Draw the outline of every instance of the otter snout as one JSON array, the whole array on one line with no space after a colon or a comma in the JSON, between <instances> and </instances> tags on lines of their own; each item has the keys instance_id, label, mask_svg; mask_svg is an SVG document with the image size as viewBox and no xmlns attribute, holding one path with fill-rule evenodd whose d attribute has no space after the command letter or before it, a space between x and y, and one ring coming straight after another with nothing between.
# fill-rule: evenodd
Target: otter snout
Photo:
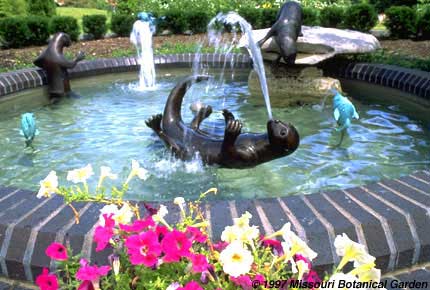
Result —
<instances>
[{"instance_id":1,"label":"otter snout","mask_svg":"<svg viewBox=\"0 0 430 290\"><path fill-rule=\"evenodd\" d=\"M285 152L285 153L289 154L295 151L298 147L300 142L300 138L298 132L295 127L291 124L287 124L279 120L270 120L267 124L268 133L269 141L272 146L274 150L279 151Z\"/></svg>"}]
</instances>

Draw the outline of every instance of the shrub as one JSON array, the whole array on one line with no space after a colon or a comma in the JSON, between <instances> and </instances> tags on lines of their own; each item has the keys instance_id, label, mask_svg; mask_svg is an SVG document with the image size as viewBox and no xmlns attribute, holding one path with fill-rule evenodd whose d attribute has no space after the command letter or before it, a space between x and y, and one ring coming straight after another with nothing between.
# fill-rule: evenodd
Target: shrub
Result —
<instances>
[{"instance_id":1,"label":"shrub","mask_svg":"<svg viewBox=\"0 0 430 290\"><path fill-rule=\"evenodd\" d=\"M378 19L376 11L374 7L368 4L355 4L348 7L345 13L344 23L347 28L360 31L367 32L374 27L377 23Z\"/></svg>"},{"instance_id":2,"label":"shrub","mask_svg":"<svg viewBox=\"0 0 430 290\"><path fill-rule=\"evenodd\" d=\"M54 34L58 32L62 32L67 33L70 37L72 41L77 41L79 36L80 31L79 28L77 20L73 17L69 16L55 16L51 18L49 25L49 30L51 34Z\"/></svg>"},{"instance_id":3,"label":"shrub","mask_svg":"<svg viewBox=\"0 0 430 290\"><path fill-rule=\"evenodd\" d=\"M29 29L25 17L8 17L0 20L0 34L7 47L13 48L17 48L22 47L28 44L31 33L30 29Z\"/></svg>"},{"instance_id":4,"label":"shrub","mask_svg":"<svg viewBox=\"0 0 430 290\"><path fill-rule=\"evenodd\" d=\"M22 16L27 14L27 5L26 0L0 0L0 18L18 16Z\"/></svg>"},{"instance_id":5,"label":"shrub","mask_svg":"<svg viewBox=\"0 0 430 290\"><path fill-rule=\"evenodd\" d=\"M131 15L121 14L113 14L111 20L111 30L119 36L125 37L130 35L134 23L136 19L135 17Z\"/></svg>"},{"instance_id":6,"label":"shrub","mask_svg":"<svg viewBox=\"0 0 430 290\"><path fill-rule=\"evenodd\" d=\"M93 35L95 39L98 39L103 38L104 35L107 31L107 23L106 25L107 17L104 15L86 15L82 17L83 25L83 29L85 33L88 33Z\"/></svg>"},{"instance_id":7,"label":"shrub","mask_svg":"<svg viewBox=\"0 0 430 290\"><path fill-rule=\"evenodd\" d=\"M428 6L426 6L426 7L422 13L418 16L418 19L417 24L419 37L422 39L430 40L430 5Z\"/></svg>"},{"instance_id":8,"label":"shrub","mask_svg":"<svg viewBox=\"0 0 430 290\"><path fill-rule=\"evenodd\" d=\"M279 10L278 8L266 8L261 11L261 27L263 28L267 28L272 26L276 21L276 17Z\"/></svg>"},{"instance_id":9,"label":"shrub","mask_svg":"<svg viewBox=\"0 0 430 290\"><path fill-rule=\"evenodd\" d=\"M391 36L397 38L408 38L416 33L416 14L415 10L409 7L405 6L394 6L389 8L386 12L385 26L389 29Z\"/></svg>"},{"instance_id":10,"label":"shrub","mask_svg":"<svg viewBox=\"0 0 430 290\"><path fill-rule=\"evenodd\" d=\"M26 20L28 27L31 32L29 39L29 44L34 45L45 45L49 37L49 17L31 15L33 16L29 16Z\"/></svg>"},{"instance_id":11,"label":"shrub","mask_svg":"<svg viewBox=\"0 0 430 290\"><path fill-rule=\"evenodd\" d=\"M186 18L181 10L173 9L169 9L171 10L166 11L164 15L165 15L165 19L163 25L160 27L166 28L170 30L174 33L176 34L181 33L189 29L189 25Z\"/></svg>"},{"instance_id":12,"label":"shrub","mask_svg":"<svg viewBox=\"0 0 430 290\"><path fill-rule=\"evenodd\" d=\"M412 6L416 5L418 1L416 0L370 0L369 3L375 6L375 7L379 14L385 11L389 8L393 6L398 6L402 5L407 6Z\"/></svg>"},{"instance_id":13,"label":"shrub","mask_svg":"<svg viewBox=\"0 0 430 290\"><path fill-rule=\"evenodd\" d=\"M309 7L304 7L303 10L303 25L313 26L317 26L320 25L319 16L319 10L315 8Z\"/></svg>"},{"instance_id":14,"label":"shrub","mask_svg":"<svg viewBox=\"0 0 430 290\"><path fill-rule=\"evenodd\" d=\"M330 27L337 28L341 27L341 25L345 16L345 11L343 7L335 6L328 6L324 8L323 8L320 13L320 18L321 26L326 27Z\"/></svg>"},{"instance_id":15,"label":"shrub","mask_svg":"<svg viewBox=\"0 0 430 290\"><path fill-rule=\"evenodd\" d=\"M206 31L207 24L208 24L210 20L210 16L208 12L204 11L200 11L194 10L193 11L189 11L185 13L184 12L184 16L187 20L189 27L187 28L191 30L195 33L201 33Z\"/></svg>"},{"instance_id":16,"label":"shrub","mask_svg":"<svg viewBox=\"0 0 430 290\"><path fill-rule=\"evenodd\" d=\"M52 16L56 14L56 5L54 1L55 0L27 0L28 6L28 10L29 14L32 14L40 16Z\"/></svg>"},{"instance_id":17,"label":"shrub","mask_svg":"<svg viewBox=\"0 0 430 290\"><path fill-rule=\"evenodd\" d=\"M253 29L257 29L261 28L261 18L262 13L260 9L258 9L251 7L241 7L238 12L240 16L241 16L249 23L250 23Z\"/></svg>"}]
</instances>

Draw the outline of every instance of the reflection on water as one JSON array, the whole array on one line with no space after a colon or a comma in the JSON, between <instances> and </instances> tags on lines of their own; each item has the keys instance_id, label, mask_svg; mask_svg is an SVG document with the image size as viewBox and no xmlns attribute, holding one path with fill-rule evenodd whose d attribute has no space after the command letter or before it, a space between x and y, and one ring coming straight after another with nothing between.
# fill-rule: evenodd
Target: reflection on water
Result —
<instances>
[{"instance_id":1,"label":"reflection on water","mask_svg":"<svg viewBox=\"0 0 430 290\"><path fill-rule=\"evenodd\" d=\"M145 183L135 179L131 184L130 198L149 199L170 199L176 195L194 197L211 187L218 187L219 193L215 198L250 198L268 196L283 196L300 192L306 193L330 189L350 187L385 178L396 177L430 167L430 134L426 124L402 115L402 109L395 106L365 105L355 99L354 103L361 118L353 123L340 149L333 147L339 141L340 133L334 131L335 124L330 103L321 112L310 107L294 108L273 108L273 113L276 118L293 123L301 134L301 145L294 154L250 169L238 170L203 166L198 158L189 162L183 162L173 158L159 139L145 124L145 120L154 114L162 112L170 90L181 77L160 78L156 91L135 91L136 80L112 81L105 77L99 77L83 85L74 85L75 91L84 97L77 99L66 99L56 106L34 106L32 111L35 115L40 133L34 141L35 153L24 149L24 141L19 132L20 114L30 109L28 102L18 104L0 115L0 184L32 189L37 189L38 182L52 170L56 170L61 180L65 181L67 171L92 163L97 176L99 165L109 166L124 179L127 177L131 159L136 159L153 174ZM204 91L205 84L195 84L185 98L182 111L184 120L189 123L193 116L189 108L191 101L199 99L213 107L216 112L221 110L221 100L244 124L244 131L262 132L266 130L267 113L264 106L253 104L248 92L245 75L208 92ZM223 121L221 114L215 112L202 125L203 130L222 132Z\"/></svg>"}]
</instances>

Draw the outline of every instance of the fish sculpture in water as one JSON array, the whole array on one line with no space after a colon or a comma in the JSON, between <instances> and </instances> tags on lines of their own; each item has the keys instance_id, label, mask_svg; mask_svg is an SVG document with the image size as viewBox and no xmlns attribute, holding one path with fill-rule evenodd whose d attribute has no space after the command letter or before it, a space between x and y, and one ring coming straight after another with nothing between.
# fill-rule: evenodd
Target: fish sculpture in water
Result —
<instances>
[{"instance_id":1,"label":"fish sculpture in water","mask_svg":"<svg viewBox=\"0 0 430 290\"><path fill-rule=\"evenodd\" d=\"M156 25L161 21L165 19L165 16L159 17L160 18L154 17L152 13L144 12L139 12L137 16L138 20L145 22L149 22L151 29L151 30L154 34Z\"/></svg>"},{"instance_id":2,"label":"fish sculpture in water","mask_svg":"<svg viewBox=\"0 0 430 290\"><path fill-rule=\"evenodd\" d=\"M39 134L39 132L36 127L36 122L33 114L31 113L26 113L21 116L21 127L20 134L24 136L25 140L26 147L32 147L32 143L35 137L35 136Z\"/></svg>"},{"instance_id":3,"label":"fish sculpture in water","mask_svg":"<svg viewBox=\"0 0 430 290\"><path fill-rule=\"evenodd\" d=\"M351 124L351 120L354 118L359 120L359 116L354 106L349 99L345 97L338 91L334 89L329 90L334 94L333 101L333 111L334 117L339 127L335 129L342 133L340 142L338 145L339 147L342 142L347 129Z\"/></svg>"}]
</instances>

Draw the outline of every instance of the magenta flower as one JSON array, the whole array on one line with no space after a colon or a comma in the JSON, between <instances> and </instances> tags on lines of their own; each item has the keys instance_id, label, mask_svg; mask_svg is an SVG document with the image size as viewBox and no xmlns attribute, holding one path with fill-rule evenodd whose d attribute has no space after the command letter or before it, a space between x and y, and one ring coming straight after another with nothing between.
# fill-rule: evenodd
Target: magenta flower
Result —
<instances>
[{"instance_id":1,"label":"magenta flower","mask_svg":"<svg viewBox=\"0 0 430 290\"><path fill-rule=\"evenodd\" d=\"M307 282L313 282L311 283L321 282L321 280L316 272L312 270L310 270L309 273L305 273L303 276L303 280ZM312 288L312 290L315 289L317 288Z\"/></svg>"},{"instance_id":2,"label":"magenta flower","mask_svg":"<svg viewBox=\"0 0 430 290\"><path fill-rule=\"evenodd\" d=\"M87 280L83 282L79 285L78 290L95 290L93 283L90 281Z\"/></svg>"},{"instance_id":3,"label":"magenta flower","mask_svg":"<svg viewBox=\"0 0 430 290\"><path fill-rule=\"evenodd\" d=\"M225 249L228 245L228 243L227 242L219 241L218 243L214 243L213 246L214 250L215 250L219 252L220 252Z\"/></svg>"},{"instance_id":4,"label":"magenta flower","mask_svg":"<svg viewBox=\"0 0 430 290\"><path fill-rule=\"evenodd\" d=\"M301 260L307 264L309 270L310 269L312 268L312 264L311 263L307 258L299 254L295 254L297 255L294 255L294 261L297 262Z\"/></svg>"},{"instance_id":5,"label":"magenta flower","mask_svg":"<svg viewBox=\"0 0 430 290\"><path fill-rule=\"evenodd\" d=\"M283 249L280 241L279 241L275 239L266 239L263 237L261 237L262 245L266 247L271 247L274 251L276 255L281 256L283 255Z\"/></svg>"},{"instance_id":6,"label":"magenta flower","mask_svg":"<svg viewBox=\"0 0 430 290\"><path fill-rule=\"evenodd\" d=\"M119 227L122 230L128 232L140 232L148 229L155 226L155 222L153 221L152 216L148 216L146 219L142 220L138 220L134 221L132 225L126 225L120 224Z\"/></svg>"},{"instance_id":7,"label":"magenta flower","mask_svg":"<svg viewBox=\"0 0 430 290\"><path fill-rule=\"evenodd\" d=\"M197 273L201 273L207 270L209 266L206 255L201 254L191 254L190 253L189 258L192 263L192 268L193 272Z\"/></svg>"},{"instance_id":8,"label":"magenta flower","mask_svg":"<svg viewBox=\"0 0 430 290\"><path fill-rule=\"evenodd\" d=\"M86 260L82 259L81 259L80 263L81 265L80 269L77 271L76 275L76 279L83 281L87 281L96 282L100 279L101 276L106 276L110 270L110 266L100 266L102 267L94 266L90 266Z\"/></svg>"},{"instance_id":9,"label":"magenta flower","mask_svg":"<svg viewBox=\"0 0 430 290\"><path fill-rule=\"evenodd\" d=\"M155 231L160 239L166 235L169 231L167 227L166 226L158 225L157 225L155 229Z\"/></svg>"},{"instance_id":10,"label":"magenta flower","mask_svg":"<svg viewBox=\"0 0 430 290\"><path fill-rule=\"evenodd\" d=\"M59 289L58 281L56 275L54 274L49 274L49 270L47 268L43 268L42 274L37 277L35 283L39 286L40 290L55 290Z\"/></svg>"},{"instance_id":11,"label":"magenta flower","mask_svg":"<svg viewBox=\"0 0 430 290\"><path fill-rule=\"evenodd\" d=\"M192 243L187 237L184 233L174 229L173 231L166 233L161 243L162 249L165 254L163 261L166 262L177 262L183 257L188 257L190 253L190 250Z\"/></svg>"},{"instance_id":12,"label":"magenta flower","mask_svg":"<svg viewBox=\"0 0 430 290\"><path fill-rule=\"evenodd\" d=\"M54 243L56 242L52 243L47 247L47 248L45 252L47 256L54 260L63 261L67 260L68 258L67 250L65 246L59 243Z\"/></svg>"},{"instance_id":13,"label":"magenta flower","mask_svg":"<svg viewBox=\"0 0 430 290\"><path fill-rule=\"evenodd\" d=\"M127 238L125 242L125 246L127 247L130 258L131 264L136 265L140 265L142 264L148 267L152 267L157 263L158 257L161 253L161 247L158 241L158 235L153 231L148 231L137 235L133 235Z\"/></svg>"},{"instance_id":14,"label":"magenta flower","mask_svg":"<svg viewBox=\"0 0 430 290\"><path fill-rule=\"evenodd\" d=\"M114 230L115 222L113 218L112 219L113 214L103 214L103 217L105 221L105 225L104 226L100 226L100 225L96 227L94 235L94 240L97 244L96 251L100 251L104 250L109 243L110 240L114 234Z\"/></svg>"},{"instance_id":15,"label":"magenta flower","mask_svg":"<svg viewBox=\"0 0 430 290\"><path fill-rule=\"evenodd\" d=\"M187 236L191 241L195 241L199 243L205 243L207 240L207 236L201 232L199 228L193 227L188 226L185 232L185 233Z\"/></svg>"},{"instance_id":16,"label":"magenta flower","mask_svg":"<svg viewBox=\"0 0 430 290\"><path fill-rule=\"evenodd\" d=\"M178 290L204 290L196 281L192 281L188 283L183 287L180 287L176 289Z\"/></svg>"},{"instance_id":17,"label":"magenta flower","mask_svg":"<svg viewBox=\"0 0 430 290\"><path fill-rule=\"evenodd\" d=\"M252 287L252 282L251 278L247 275L241 275L237 277L234 277L230 276L230 280L236 285L242 287L242 289L246 290L250 290L254 287Z\"/></svg>"}]
</instances>

